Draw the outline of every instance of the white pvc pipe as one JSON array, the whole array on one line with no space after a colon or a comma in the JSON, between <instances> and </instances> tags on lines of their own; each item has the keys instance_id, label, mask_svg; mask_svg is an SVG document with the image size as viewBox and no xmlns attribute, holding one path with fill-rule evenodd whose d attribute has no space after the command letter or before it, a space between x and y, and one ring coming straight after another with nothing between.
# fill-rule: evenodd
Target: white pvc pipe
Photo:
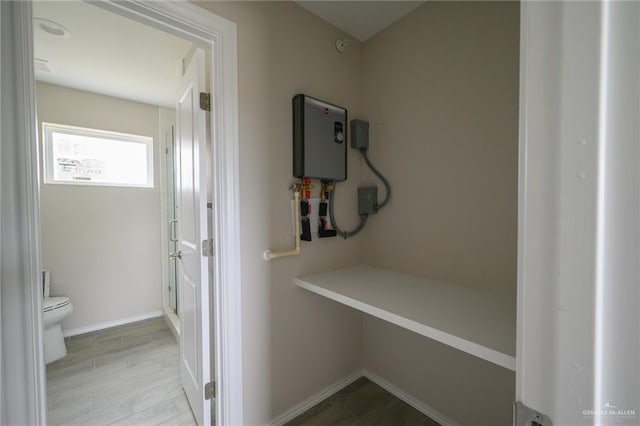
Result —
<instances>
[{"instance_id":1,"label":"white pvc pipe","mask_svg":"<svg viewBox=\"0 0 640 426\"><path fill-rule=\"evenodd\" d=\"M268 261L276 258L299 255L300 251L300 192L295 190L294 195L294 213L295 235L295 248L291 250L279 252L274 252L268 248L263 254L263 258Z\"/></svg>"}]
</instances>

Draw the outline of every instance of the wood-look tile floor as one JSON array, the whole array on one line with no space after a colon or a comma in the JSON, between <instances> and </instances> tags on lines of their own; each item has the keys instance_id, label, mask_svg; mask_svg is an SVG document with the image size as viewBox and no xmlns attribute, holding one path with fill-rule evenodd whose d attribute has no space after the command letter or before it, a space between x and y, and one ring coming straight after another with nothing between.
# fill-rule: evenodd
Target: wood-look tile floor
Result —
<instances>
[{"instance_id":1,"label":"wood-look tile floor","mask_svg":"<svg viewBox=\"0 0 640 426\"><path fill-rule=\"evenodd\" d=\"M284 426L326 426L330 425L387 426L439 426L438 423L426 416L366 378L362 377L329 398L323 401L289 422Z\"/></svg>"},{"instance_id":2,"label":"wood-look tile floor","mask_svg":"<svg viewBox=\"0 0 640 426\"><path fill-rule=\"evenodd\" d=\"M66 339L68 353L66 357L47 366L48 425L170 425L175 426L196 424L180 382L179 359L179 347L162 317L72 337Z\"/></svg>"}]
</instances>

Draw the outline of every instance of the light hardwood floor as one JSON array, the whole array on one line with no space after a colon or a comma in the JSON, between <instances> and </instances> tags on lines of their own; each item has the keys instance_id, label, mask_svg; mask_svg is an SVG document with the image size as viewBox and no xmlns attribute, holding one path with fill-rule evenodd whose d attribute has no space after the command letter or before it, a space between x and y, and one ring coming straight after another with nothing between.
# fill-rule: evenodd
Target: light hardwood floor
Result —
<instances>
[{"instance_id":1,"label":"light hardwood floor","mask_svg":"<svg viewBox=\"0 0 640 426\"><path fill-rule=\"evenodd\" d=\"M86 334L67 338L68 356L47 366L48 425L54 425L196 425L195 421L181 386L179 366L179 348L173 336L162 318L157 318Z\"/></svg>"},{"instance_id":2,"label":"light hardwood floor","mask_svg":"<svg viewBox=\"0 0 640 426\"><path fill-rule=\"evenodd\" d=\"M100 331L67 338L68 356L47 366L48 425L147 425L196 426L195 421L181 386L179 366L179 347L162 317ZM434 426L438 424L367 379L361 378L291 421L286 426L316 425L407 426L419 425Z\"/></svg>"}]
</instances>

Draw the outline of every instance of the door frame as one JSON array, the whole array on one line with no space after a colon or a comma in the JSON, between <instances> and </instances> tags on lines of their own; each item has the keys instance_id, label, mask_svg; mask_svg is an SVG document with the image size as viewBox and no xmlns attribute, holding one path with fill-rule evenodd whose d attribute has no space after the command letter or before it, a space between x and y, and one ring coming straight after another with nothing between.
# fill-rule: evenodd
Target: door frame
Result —
<instances>
[{"instance_id":1,"label":"door frame","mask_svg":"<svg viewBox=\"0 0 640 426\"><path fill-rule=\"evenodd\" d=\"M546 2L522 1L521 8L520 110L517 345L516 368L516 398L527 406L550 417L554 424L605 424L638 420L640 378L637 374L638 346L637 333L628 331L640 318L637 312L640 246L640 228L637 213L640 208L640 187L637 140L640 134L637 118L640 112L637 37L640 32L640 6L635 2Z\"/></svg>"},{"instance_id":2,"label":"door frame","mask_svg":"<svg viewBox=\"0 0 640 426\"><path fill-rule=\"evenodd\" d=\"M212 180L214 258L213 309L216 392L215 417L220 424L243 424L241 294L238 123L238 80L236 24L184 0L168 2L99 0L90 2L102 8L193 41L210 50L210 82L212 111L210 115ZM15 175L26 184L26 200L22 208L24 215L14 220L26 232L22 275L29 284L18 308L24 314L15 322L2 322L2 336L13 335L22 328L24 336L31 346L23 345L25 367L29 380L20 380L25 393L6 393L8 407L13 402L24 407L24 415L34 419L34 424L46 424L46 380L44 370L41 316L40 282L39 277L41 245L39 234L38 154L35 98L34 94L32 9L30 2L16 2L12 33L15 38L14 45L22 47L24 55L13 76L3 72L2 78L14 78L19 107L15 109L18 136L15 141L32 141L24 149L23 163L13 167ZM31 395L32 401L23 401L25 394ZM3 245L2 249L10 249L9 244Z\"/></svg>"},{"instance_id":3,"label":"door frame","mask_svg":"<svg viewBox=\"0 0 640 426\"><path fill-rule=\"evenodd\" d=\"M0 318L0 424L46 424L46 382L43 341L40 235L39 179L36 112L35 103L35 81L33 59L32 9L30 2L0 2L0 45L0 114L0 171L2 176L11 176L14 181L0 179ZM6 111L13 111L13 116L7 117ZM9 53L11 49L19 55Z\"/></svg>"}]
</instances>

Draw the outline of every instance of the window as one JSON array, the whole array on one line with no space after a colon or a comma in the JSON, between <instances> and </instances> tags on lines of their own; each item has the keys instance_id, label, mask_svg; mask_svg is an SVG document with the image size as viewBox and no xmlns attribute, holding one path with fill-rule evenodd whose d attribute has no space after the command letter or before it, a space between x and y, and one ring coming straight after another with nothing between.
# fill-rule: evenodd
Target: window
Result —
<instances>
[{"instance_id":1,"label":"window","mask_svg":"<svg viewBox=\"0 0 640 426\"><path fill-rule=\"evenodd\" d=\"M153 138L150 137L48 123L43 123L44 157L44 182L52 184L96 185L103 186L153 187Z\"/></svg>"}]
</instances>

